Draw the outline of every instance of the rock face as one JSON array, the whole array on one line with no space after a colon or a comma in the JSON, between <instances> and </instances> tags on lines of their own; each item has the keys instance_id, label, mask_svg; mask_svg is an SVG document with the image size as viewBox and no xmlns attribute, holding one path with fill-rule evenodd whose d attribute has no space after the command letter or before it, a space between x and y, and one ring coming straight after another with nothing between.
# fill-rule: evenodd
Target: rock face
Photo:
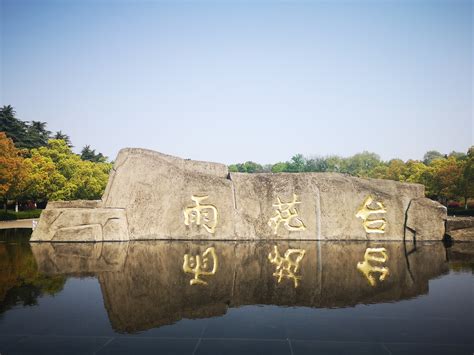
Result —
<instances>
[{"instance_id":1,"label":"rock face","mask_svg":"<svg viewBox=\"0 0 474 355\"><path fill-rule=\"evenodd\" d=\"M446 228L446 233L452 240L465 242L466 241L474 241L474 217L448 217Z\"/></svg>"},{"instance_id":2,"label":"rock face","mask_svg":"<svg viewBox=\"0 0 474 355\"><path fill-rule=\"evenodd\" d=\"M356 178L336 173L306 173L256 174L229 173L226 165L186 160L143 149L122 149L118 155L105 192L101 201L85 201L57 202L49 205L42 215L31 241L114 241L160 239L221 240L404 240L408 223L410 232L416 231L416 237L425 240L441 240L444 235L444 223L447 211L440 205L424 198L424 186L417 184L402 183L386 180Z\"/></svg>"},{"instance_id":3,"label":"rock face","mask_svg":"<svg viewBox=\"0 0 474 355\"><path fill-rule=\"evenodd\" d=\"M449 272L449 263L458 260L472 261L472 255L462 249L450 254L450 261L442 243L352 242L332 242L288 241L270 242L178 241L171 243L163 241L136 241L123 243L37 243L31 247L40 271L49 275L94 276L98 278L111 324L116 331L131 333L173 323L184 318L199 318L223 315L229 308L256 304L321 308L350 307L360 304L391 302L416 297L429 292L429 280ZM195 261L209 250L214 251L207 254L207 265L192 263L190 258ZM190 268L184 268L188 259ZM203 282L192 282L197 278Z\"/></svg>"},{"instance_id":4,"label":"rock face","mask_svg":"<svg viewBox=\"0 0 474 355\"><path fill-rule=\"evenodd\" d=\"M447 216L447 211L446 207L428 198L419 198L411 200L407 213L406 228L410 231L414 232L416 239L425 240L434 240L433 236L437 236L444 235L445 229L445 223Z\"/></svg>"}]
</instances>

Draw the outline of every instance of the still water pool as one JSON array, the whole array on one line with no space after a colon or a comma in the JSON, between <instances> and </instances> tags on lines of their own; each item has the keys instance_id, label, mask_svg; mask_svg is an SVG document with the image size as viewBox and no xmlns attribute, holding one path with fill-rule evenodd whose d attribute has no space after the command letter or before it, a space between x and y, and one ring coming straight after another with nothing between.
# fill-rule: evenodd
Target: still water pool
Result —
<instances>
[{"instance_id":1,"label":"still water pool","mask_svg":"<svg viewBox=\"0 0 474 355\"><path fill-rule=\"evenodd\" d=\"M446 246L441 243L321 242L278 241L273 243L227 242L141 242L85 244L81 243L28 243L30 230L0 230L0 354L114 354L118 353L151 354L474 354L474 243L462 243Z\"/></svg>"}]
</instances>

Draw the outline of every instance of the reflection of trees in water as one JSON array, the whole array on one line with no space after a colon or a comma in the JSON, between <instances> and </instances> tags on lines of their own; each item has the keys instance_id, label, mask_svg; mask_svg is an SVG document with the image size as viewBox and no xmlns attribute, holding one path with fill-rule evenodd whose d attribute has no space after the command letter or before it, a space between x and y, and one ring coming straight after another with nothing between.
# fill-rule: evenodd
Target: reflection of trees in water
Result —
<instances>
[{"instance_id":1,"label":"reflection of trees in water","mask_svg":"<svg viewBox=\"0 0 474 355\"><path fill-rule=\"evenodd\" d=\"M0 237L0 271L0 313L4 312L16 305L31 306L37 304L37 298L45 294L53 295L62 290L65 282L65 276L47 276L39 272L36 262L28 242L32 230L24 229L18 229L16 230L0 230Z\"/></svg>"}]
</instances>

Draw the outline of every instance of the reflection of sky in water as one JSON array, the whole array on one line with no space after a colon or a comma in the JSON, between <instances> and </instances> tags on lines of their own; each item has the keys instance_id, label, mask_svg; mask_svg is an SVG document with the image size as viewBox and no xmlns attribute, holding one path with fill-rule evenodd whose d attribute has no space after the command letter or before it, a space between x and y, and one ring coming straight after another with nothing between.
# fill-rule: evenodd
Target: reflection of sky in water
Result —
<instances>
[{"instance_id":1,"label":"reflection of sky in water","mask_svg":"<svg viewBox=\"0 0 474 355\"><path fill-rule=\"evenodd\" d=\"M350 278L359 275L365 283L355 283L353 287L366 288L365 294L354 290L352 295L345 292L351 280L340 280L344 293L337 293L338 283L332 284L328 279L334 275L324 274L328 264L322 264L323 275L313 272L313 282L322 282L322 286L314 290L305 289L305 280L309 288L311 270L305 269L312 263L302 264L302 284L295 290L291 282L278 283L271 273L266 277L266 269L260 269L260 273L243 280L222 268L225 278L219 278L218 273L208 277L209 286L189 285L189 276L182 271L182 260L174 260L173 249L178 256L183 249L196 254L199 249L195 243L182 243L174 249L175 243L145 243L147 249L129 247L126 263L116 271L97 272L98 277L86 266L88 257L84 255L80 266L68 270L63 288L53 295L44 292L39 294L35 307L18 305L4 311L0 316L0 350L8 354L8 349L20 351L63 352L73 349L80 353L100 350L104 352L120 350L138 352L152 350L158 353L206 353L210 352L221 353L232 349L250 353L291 353L312 353L347 349L383 353L390 349L393 353L411 351L431 353L435 350L445 353L472 353L473 292L472 249L457 260L451 260L456 270L438 267L437 263L447 264L444 257L439 261L439 252L424 259L411 259L414 282L406 272L401 278L395 275L405 270L407 264L393 263L390 276L395 283L371 288L360 274L351 274ZM145 249L150 253L166 244L161 260L150 260L142 253ZM173 280L159 288L173 267L179 270ZM245 268L263 261L250 258L233 261L246 263ZM10 245L7 253L11 256L16 247L28 250L29 244ZM214 243L217 252L226 253L236 248L224 249L225 243ZM63 258L73 264L73 259L57 252L56 268ZM393 253L400 248L399 243L388 243L388 251ZM347 242L344 248L346 255L338 253L341 259L348 258L351 248ZM154 309L172 313L157 319ZM357 269L351 260L340 267ZM326 249L322 248L322 257L329 254L333 244ZM437 268L438 274L426 272L431 268ZM125 324L132 324L136 329L127 330ZM222 261L234 255L221 254ZM231 293L221 292L230 285ZM324 298L325 292L335 299ZM413 288L413 294L402 289ZM279 243L279 249L284 250L284 243ZM102 249L102 257L106 257L106 250ZM166 325L163 319L173 320ZM333 304L340 308L327 308Z\"/></svg>"}]
</instances>

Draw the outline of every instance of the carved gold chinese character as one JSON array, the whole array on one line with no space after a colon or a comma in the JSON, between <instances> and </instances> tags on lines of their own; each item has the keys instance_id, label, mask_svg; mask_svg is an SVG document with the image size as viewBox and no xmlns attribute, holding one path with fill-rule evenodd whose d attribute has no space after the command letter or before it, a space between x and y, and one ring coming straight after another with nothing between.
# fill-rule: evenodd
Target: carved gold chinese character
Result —
<instances>
[{"instance_id":1,"label":"carved gold chinese character","mask_svg":"<svg viewBox=\"0 0 474 355\"><path fill-rule=\"evenodd\" d=\"M277 233L279 227L281 223L288 231L301 231L306 229L306 227L300 218L298 218L298 212L295 205L301 203L301 201L297 201L298 197L296 194L293 194L293 198L292 202L284 203L281 200L277 195L277 203L272 205L276 210L275 215L269 219L268 225L273 228L275 236Z\"/></svg>"},{"instance_id":2,"label":"carved gold chinese character","mask_svg":"<svg viewBox=\"0 0 474 355\"><path fill-rule=\"evenodd\" d=\"M372 265L371 262L385 263L388 259L388 255L385 248L381 247L382 248L367 248L364 255L364 261L357 264L357 268L360 272L364 274L368 281L371 286L376 286L377 282L375 278L372 274L375 273L380 273L379 281L384 281L387 277L389 275L389 271L388 267L375 265Z\"/></svg>"},{"instance_id":3,"label":"carved gold chinese character","mask_svg":"<svg viewBox=\"0 0 474 355\"><path fill-rule=\"evenodd\" d=\"M387 213L387 211L384 206L381 202L375 202L371 196L368 196L359 211L357 212L356 217L362 219L364 228L367 233L385 233L386 219L380 215Z\"/></svg>"},{"instance_id":4,"label":"carved gold chinese character","mask_svg":"<svg viewBox=\"0 0 474 355\"><path fill-rule=\"evenodd\" d=\"M184 255L183 271L186 273L190 273L194 274L194 278L190 280L190 285L200 284L207 285L206 281L200 279L201 276L208 276L213 275L216 273L218 266L218 259L214 247L210 247L201 255L191 256L187 254ZM210 269L209 255L212 259L212 269Z\"/></svg>"},{"instance_id":5,"label":"carved gold chinese character","mask_svg":"<svg viewBox=\"0 0 474 355\"><path fill-rule=\"evenodd\" d=\"M273 256L271 251L268 256L268 258L271 263L276 265L276 270L273 276L278 276L278 284L284 278L292 279L294 283L294 288L298 287L298 283L302 276L297 276L296 273L298 271L300 262L303 258L305 254L305 250L299 249L288 249L285 253L283 258L281 256L276 245L275 244L273 254Z\"/></svg>"},{"instance_id":6,"label":"carved gold chinese character","mask_svg":"<svg viewBox=\"0 0 474 355\"><path fill-rule=\"evenodd\" d=\"M200 196L192 195L191 200L195 202L195 206L186 207L183 211L185 219L184 222L187 226L194 223L198 226L202 225L209 233L213 234L217 225L218 221L218 213L217 209L214 205L208 204L201 204L202 201L208 198L208 196Z\"/></svg>"}]
</instances>

